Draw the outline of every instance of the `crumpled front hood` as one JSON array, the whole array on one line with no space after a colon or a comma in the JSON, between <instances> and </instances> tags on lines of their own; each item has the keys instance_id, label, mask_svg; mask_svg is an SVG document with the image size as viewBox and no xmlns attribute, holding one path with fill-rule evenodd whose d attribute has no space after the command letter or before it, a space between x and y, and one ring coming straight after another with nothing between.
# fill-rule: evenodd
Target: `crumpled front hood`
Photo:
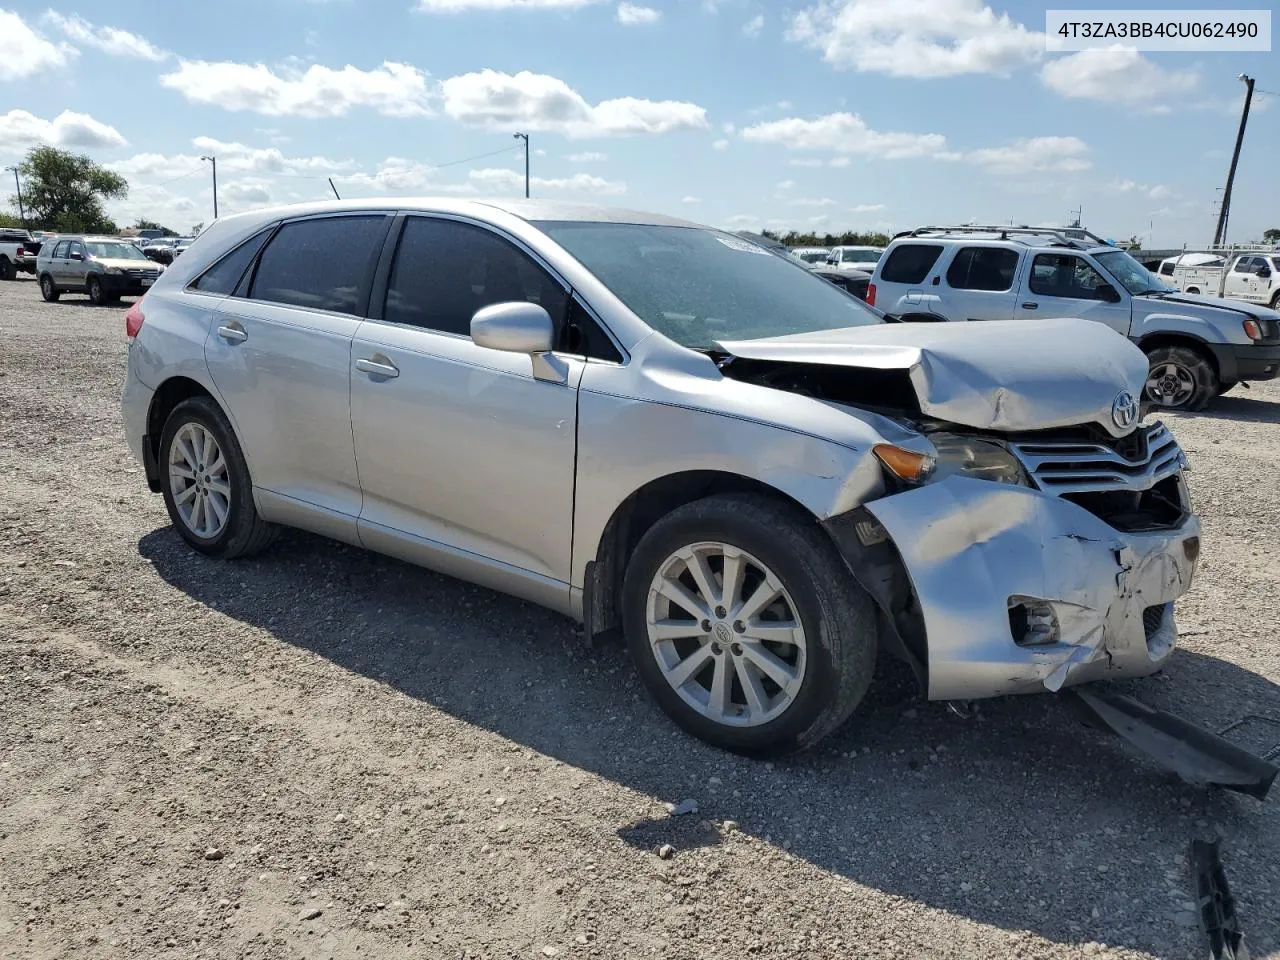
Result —
<instances>
[{"instance_id":1,"label":"crumpled front hood","mask_svg":"<svg viewBox=\"0 0 1280 960\"><path fill-rule=\"evenodd\" d=\"M922 414L975 428L1014 432L1096 423L1115 436L1130 433L1136 423L1120 429L1112 418L1113 404L1124 391L1140 399L1149 365L1142 351L1104 324L1080 319L1052 319L979 322L885 324L743 341L721 342L724 350L736 357L762 361L884 370L902 370L908 374Z\"/></svg>"},{"instance_id":2,"label":"crumpled front hood","mask_svg":"<svg viewBox=\"0 0 1280 960\"><path fill-rule=\"evenodd\" d=\"M1280 311L1273 310L1266 306L1238 300L1183 293L1172 293L1161 296L1143 296L1134 298L1135 308L1151 313L1185 312L1201 315L1205 313L1224 313L1255 317L1260 320L1280 320ZM1171 309L1173 303L1182 307L1192 306L1198 309L1191 311Z\"/></svg>"}]
</instances>

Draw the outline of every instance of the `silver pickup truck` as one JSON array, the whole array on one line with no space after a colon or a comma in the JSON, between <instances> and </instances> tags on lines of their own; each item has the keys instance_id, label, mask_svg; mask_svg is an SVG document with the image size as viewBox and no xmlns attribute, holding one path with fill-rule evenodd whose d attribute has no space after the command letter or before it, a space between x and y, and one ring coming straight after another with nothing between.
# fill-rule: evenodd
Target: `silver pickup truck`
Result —
<instances>
[{"instance_id":1,"label":"silver pickup truck","mask_svg":"<svg viewBox=\"0 0 1280 960\"><path fill-rule=\"evenodd\" d=\"M1144 388L1145 399L1159 407L1201 410L1215 397L1242 381L1270 380L1280 374L1280 312L1260 304L1186 294L1171 288L1122 250L1085 231L993 226L925 227L895 238L875 268L867 301L894 318L909 321L975 321L1077 317L1103 322L1136 343L1149 358L1150 372Z\"/></svg>"}]
</instances>

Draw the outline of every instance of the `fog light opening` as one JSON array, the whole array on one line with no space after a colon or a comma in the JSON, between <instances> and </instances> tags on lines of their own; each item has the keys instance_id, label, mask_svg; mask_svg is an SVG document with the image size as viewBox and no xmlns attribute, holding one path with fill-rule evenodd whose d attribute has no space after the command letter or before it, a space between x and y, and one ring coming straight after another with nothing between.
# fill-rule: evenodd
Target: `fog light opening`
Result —
<instances>
[{"instance_id":1,"label":"fog light opening","mask_svg":"<svg viewBox=\"0 0 1280 960\"><path fill-rule=\"evenodd\" d=\"M1015 643L1020 646L1043 646L1058 643L1060 634L1060 628L1053 606L1047 602L1028 598L1012 597L1009 602L1009 619L1011 634Z\"/></svg>"}]
</instances>

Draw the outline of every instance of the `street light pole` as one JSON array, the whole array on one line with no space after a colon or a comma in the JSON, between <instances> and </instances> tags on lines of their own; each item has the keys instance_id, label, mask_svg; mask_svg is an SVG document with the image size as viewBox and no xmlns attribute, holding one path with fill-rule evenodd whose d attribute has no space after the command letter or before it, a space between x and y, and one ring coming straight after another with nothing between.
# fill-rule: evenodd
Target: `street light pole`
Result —
<instances>
[{"instance_id":1,"label":"street light pole","mask_svg":"<svg viewBox=\"0 0 1280 960\"><path fill-rule=\"evenodd\" d=\"M216 156L201 156L200 160L211 162L212 168L213 204L214 216L214 220L218 219L217 181L216 164Z\"/></svg>"},{"instance_id":2,"label":"street light pole","mask_svg":"<svg viewBox=\"0 0 1280 960\"><path fill-rule=\"evenodd\" d=\"M1214 247L1222 246L1225 242L1233 185L1254 91L1255 79L1242 73L1237 78L1246 84L1246 94L1240 123L1221 205L1213 242Z\"/></svg>"},{"instance_id":3,"label":"street light pole","mask_svg":"<svg viewBox=\"0 0 1280 960\"><path fill-rule=\"evenodd\" d=\"M529 134L516 132L513 136L517 139L522 139L524 143L525 179L525 197L527 200L530 196L530 178L529 155Z\"/></svg>"},{"instance_id":4,"label":"street light pole","mask_svg":"<svg viewBox=\"0 0 1280 960\"><path fill-rule=\"evenodd\" d=\"M10 170L14 173L20 217L24 229L27 229L27 224L21 191L21 187L19 177L19 169L17 165L6 168L6 170Z\"/></svg>"}]
</instances>

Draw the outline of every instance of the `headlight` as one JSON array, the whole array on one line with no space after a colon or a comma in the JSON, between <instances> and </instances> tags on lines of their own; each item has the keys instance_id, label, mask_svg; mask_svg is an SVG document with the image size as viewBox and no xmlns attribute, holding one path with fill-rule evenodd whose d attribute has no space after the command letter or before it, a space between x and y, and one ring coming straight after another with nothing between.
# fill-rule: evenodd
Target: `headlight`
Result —
<instances>
[{"instance_id":1,"label":"headlight","mask_svg":"<svg viewBox=\"0 0 1280 960\"><path fill-rule=\"evenodd\" d=\"M940 477L952 472L975 478L1018 485L1027 485L1027 480L1021 465L1011 452L998 442L954 434L938 433L927 436L937 450L937 472Z\"/></svg>"},{"instance_id":2,"label":"headlight","mask_svg":"<svg viewBox=\"0 0 1280 960\"><path fill-rule=\"evenodd\" d=\"M105 273L109 274L118 275L124 273L123 268L111 266L113 267L105 267Z\"/></svg>"}]
</instances>

